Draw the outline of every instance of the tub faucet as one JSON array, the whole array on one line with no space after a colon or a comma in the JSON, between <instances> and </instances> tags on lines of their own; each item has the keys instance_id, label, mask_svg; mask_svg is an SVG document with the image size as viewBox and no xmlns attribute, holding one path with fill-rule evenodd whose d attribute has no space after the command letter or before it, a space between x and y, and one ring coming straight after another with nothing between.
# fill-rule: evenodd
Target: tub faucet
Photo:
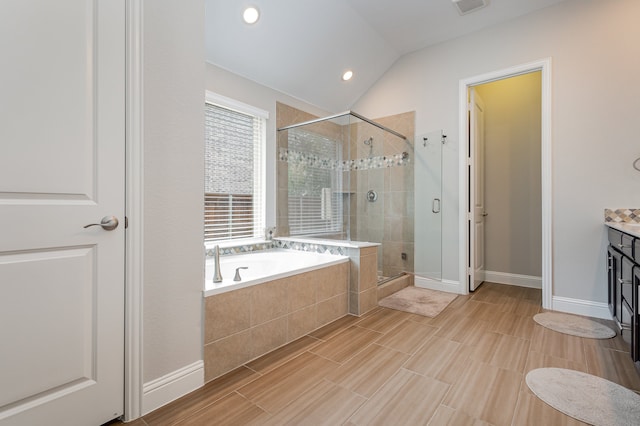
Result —
<instances>
[{"instance_id":1,"label":"tub faucet","mask_svg":"<svg viewBox=\"0 0 640 426\"><path fill-rule=\"evenodd\" d=\"M241 281L240 270L241 269L248 269L248 267L240 267L236 268L235 276L233 280L236 281Z\"/></svg>"},{"instance_id":2,"label":"tub faucet","mask_svg":"<svg viewBox=\"0 0 640 426\"><path fill-rule=\"evenodd\" d=\"M214 273L213 282L216 283L222 282L223 278L222 277L219 259L220 252L219 245L217 245L213 248L214 266Z\"/></svg>"}]
</instances>

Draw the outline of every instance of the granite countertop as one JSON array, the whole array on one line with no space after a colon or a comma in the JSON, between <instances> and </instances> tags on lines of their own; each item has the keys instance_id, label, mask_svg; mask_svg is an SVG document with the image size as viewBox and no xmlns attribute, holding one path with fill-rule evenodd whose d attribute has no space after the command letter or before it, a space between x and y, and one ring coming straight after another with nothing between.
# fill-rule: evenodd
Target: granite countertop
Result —
<instances>
[{"instance_id":1,"label":"granite countertop","mask_svg":"<svg viewBox=\"0 0 640 426\"><path fill-rule=\"evenodd\" d=\"M605 222L605 225L612 228L626 233L638 238L640 238L640 222L634 222L631 223L627 222Z\"/></svg>"}]
</instances>

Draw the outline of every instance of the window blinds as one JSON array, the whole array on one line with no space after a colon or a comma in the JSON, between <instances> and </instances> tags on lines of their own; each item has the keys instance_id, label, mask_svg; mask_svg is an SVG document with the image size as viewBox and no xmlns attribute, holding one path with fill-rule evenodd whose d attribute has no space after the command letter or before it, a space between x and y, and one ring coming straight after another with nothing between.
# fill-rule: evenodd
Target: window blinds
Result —
<instances>
[{"instance_id":1,"label":"window blinds","mask_svg":"<svg viewBox=\"0 0 640 426\"><path fill-rule=\"evenodd\" d=\"M205 241L215 241L257 237L262 236L264 225L262 167L262 150L264 130L264 119L232 110L209 103L205 103Z\"/></svg>"},{"instance_id":2,"label":"window blinds","mask_svg":"<svg viewBox=\"0 0 640 426\"><path fill-rule=\"evenodd\" d=\"M290 155L290 160L288 166L288 211L290 235L332 234L342 232L343 221L342 171L334 166L342 161L342 144L325 136L299 129L290 129L288 136L288 148ZM291 153L295 153L299 161L291 161Z\"/></svg>"}]
</instances>

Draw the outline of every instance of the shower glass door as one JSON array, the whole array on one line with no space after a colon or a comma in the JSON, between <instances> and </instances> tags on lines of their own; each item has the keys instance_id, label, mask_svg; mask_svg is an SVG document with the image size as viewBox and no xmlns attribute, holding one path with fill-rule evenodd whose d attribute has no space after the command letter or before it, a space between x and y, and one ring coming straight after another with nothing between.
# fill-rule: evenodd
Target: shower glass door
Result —
<instances>
[{"instance_id":1,"label":"shower glass door","mask_svg":"<svg viewBox=\"0 0 640 426\"><path fill-rule=\"evenodd\" d=\"M414 268L416 283L426 280L441 281L442 275L442 151L446 138L441 130L417 136L415 143L415 223L415 264Z\"/></svg>"}]
</instances>

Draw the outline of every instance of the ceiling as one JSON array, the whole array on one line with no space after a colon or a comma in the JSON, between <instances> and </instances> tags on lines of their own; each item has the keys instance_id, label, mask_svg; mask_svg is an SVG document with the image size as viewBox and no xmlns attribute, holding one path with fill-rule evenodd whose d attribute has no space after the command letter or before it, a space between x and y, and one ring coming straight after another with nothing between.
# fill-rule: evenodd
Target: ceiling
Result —
<instances>
[{"instance_id":1,"label":"ceiling","mask_svg":"<svg viewBox=\"0 0 640 426\"><path fill-rule=\"evenodd\" d=\"M461 16L450 0L206 0L206 61L222 68L331 112L346 111L403 55L448 40L462 36L560 2L565 0L489 0L489 6ZM242 11L249 5L256 6L262 15L255 25L247 25L242 19ZM346 83L340 79L346 69L353 69L354 77Z\"/></svg>"}]
</instances>

